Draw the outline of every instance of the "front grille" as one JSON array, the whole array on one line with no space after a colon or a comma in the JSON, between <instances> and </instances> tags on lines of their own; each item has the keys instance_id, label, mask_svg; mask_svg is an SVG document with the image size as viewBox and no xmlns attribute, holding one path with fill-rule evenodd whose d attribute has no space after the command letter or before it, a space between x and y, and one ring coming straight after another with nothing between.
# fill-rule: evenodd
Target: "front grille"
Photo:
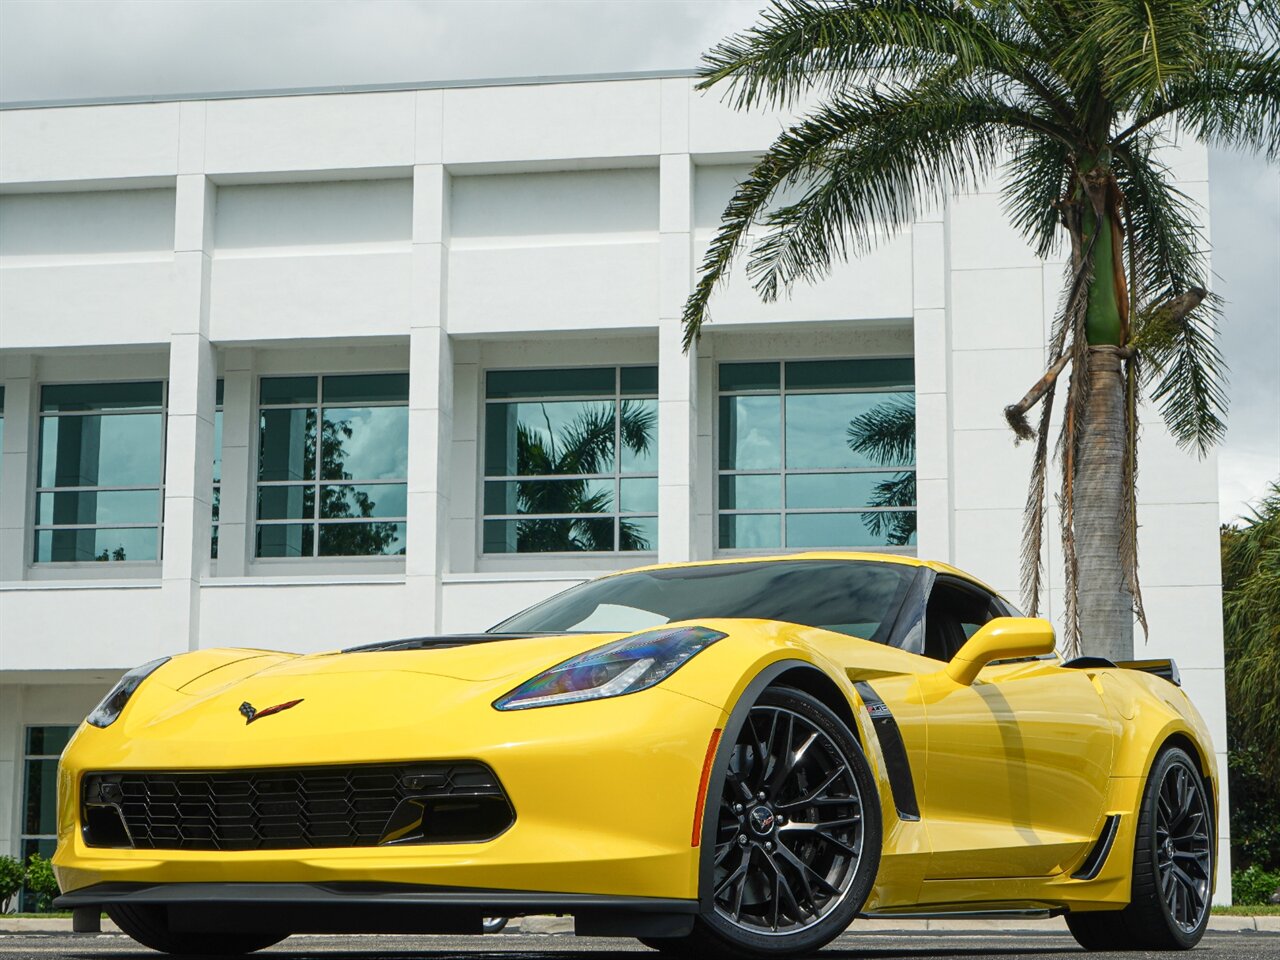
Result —
<instances>
[{"instance_id":1,"label":"front grille","mask_svg":"<svg viewBox=\"0 0 1280 960\"><path fill-rule=\"evenodd\" d=\"M190 772L127 772L86 774L82 784L82 828L88 845L153 849L230 850L364 847L392 843L470 842L491 839L511 825L515 816L496 776L487 766L474 762L395 764Z\"/></svg>"}]
</instances>

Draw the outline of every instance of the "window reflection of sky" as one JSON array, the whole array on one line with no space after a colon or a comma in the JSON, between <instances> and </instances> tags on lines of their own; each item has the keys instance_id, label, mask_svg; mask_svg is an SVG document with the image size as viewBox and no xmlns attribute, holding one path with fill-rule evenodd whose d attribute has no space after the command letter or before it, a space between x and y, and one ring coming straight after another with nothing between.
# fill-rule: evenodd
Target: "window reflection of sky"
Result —
<instances>
[{"instance_id":1,"label":"window reflection of sky","mask_svg":"<svg viewBox=\"0 0 1280 960\"><path fill-rule=\"evenodd\" d=\"M878 393L791 394L786 398L787 466L794 469L870 467L887 466L851 450L847 441L850 422L884 402L904 394Z\"/></svg>"},{"instance_id":2,"label":"window reflection of sky","mask_svg":"<svg viewBox=\"0 0 1280 960\"><path fill-rule=\"evenodd\" d=\"M326 424L337 428L337 438L341 448L335 459L341 461L343 475L358 480L403 479L407 477L408 407L361 407L357 408L324 408ZM325 479L344 479L340 474ZM346 436L346 430L350 430L352 435Z\"/></svg>"}]
</instances>

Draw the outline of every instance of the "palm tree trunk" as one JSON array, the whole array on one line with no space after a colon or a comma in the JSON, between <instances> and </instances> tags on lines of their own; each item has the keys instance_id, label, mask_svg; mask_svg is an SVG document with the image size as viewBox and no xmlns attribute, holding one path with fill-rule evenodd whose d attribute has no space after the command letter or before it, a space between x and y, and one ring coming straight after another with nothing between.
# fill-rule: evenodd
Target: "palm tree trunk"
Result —
<instances>
[{"instance_id":1,"label":"palm tree trunk","mask_svg":"<svg viewBox=\"0 0 1280 960\"><path fill-rule=\"evenodd\" d=\"M1075 471L1074 535L1078 568L1078 593L1082 653L1116 660L1133 658L1133 601L1122 564L1122 520L1125 500L1124 477L1127 437L1121 357L1117 347L1104 345L1089 347L1088 394L1083 435ZM1104 274L1104 283L1112 279Z\"/></svg>"}]
</instances>

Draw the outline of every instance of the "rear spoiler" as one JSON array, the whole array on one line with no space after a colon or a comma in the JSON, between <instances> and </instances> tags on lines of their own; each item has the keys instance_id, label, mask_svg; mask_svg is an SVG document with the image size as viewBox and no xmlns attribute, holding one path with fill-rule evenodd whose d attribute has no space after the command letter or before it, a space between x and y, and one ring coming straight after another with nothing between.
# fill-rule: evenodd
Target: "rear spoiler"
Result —
<instances>
[{"instance_id":1,"label":"rear spoiler","mask_svg":"<svg viewBox=\"0 0 1280 960\"><path fill-rule=\"evenodd\" d=\"M1145 672L1159 677L1177 686L1181 686L1180 673L1175 661L1171 659L1149 659L1145 660L1121 661L1116 663L1117 667Z\"/></svg>"},{"instance_id":2,"label":"rear spoiler","mask_svg":"<svg viewBox=\"0 0 1280 960\"><path fill-rule=\"evenodd\" d=\"M1181 686L1180 673L1174 660L1170 659L1152 659L1114 662L1101 657L1081 656L1062 663L1063 667L1077 669L1119 668L1142 671L1159 677L1177 686Z\"/></svg>"}]
</instances>

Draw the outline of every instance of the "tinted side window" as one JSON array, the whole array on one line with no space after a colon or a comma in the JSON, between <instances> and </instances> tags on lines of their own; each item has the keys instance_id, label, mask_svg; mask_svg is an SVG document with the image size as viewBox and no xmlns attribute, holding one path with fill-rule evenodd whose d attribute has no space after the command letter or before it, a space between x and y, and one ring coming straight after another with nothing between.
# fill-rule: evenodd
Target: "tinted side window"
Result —
<instances>
[{"instance_id":1,"label":"tinted side window","mask_svg":"<svg viewBox=\"0 0 1280 960\"><path fill-rule=\"evenodd\" d=\"M925 655L941 661L949 661L966 641L982 626L993 618L1005 615L1002 606L995 597L972 585L940 577L931 592L925 617Z\"/></svg>"}]
</instances>

